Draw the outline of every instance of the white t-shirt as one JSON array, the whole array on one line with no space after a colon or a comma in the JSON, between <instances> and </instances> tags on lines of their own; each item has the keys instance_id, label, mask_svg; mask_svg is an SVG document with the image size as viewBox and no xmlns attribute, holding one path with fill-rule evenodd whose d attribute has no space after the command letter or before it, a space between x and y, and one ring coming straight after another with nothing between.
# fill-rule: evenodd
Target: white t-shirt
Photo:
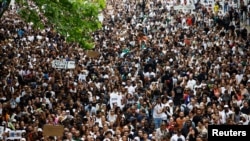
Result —
<instances>
[{"instance_id":1,"label":"white t-shirt","mask_svg":"<svg viewBox=\"0 0 250 141\"><path fill-rule=\"evenodd\" d=\"M226 113L224 110L222 111L220 111L219 114L221 118L222 119L220 119L222 124L226 123L226 120L228 116L229 118L230 114L232 114L234 113L230 110Z\"/></svg>"},{"instance_id":2,"label":"white t-shirt","mask_svg":"<svg viewBox=\"0 0 250 141\"><path fill-rule=\"evenodd\" d=\"M235 78L236 76L236 80L237 84L240 84L241 80L242 82L243 74L236 74Z\"/></svg>"},{"instance_id":3,"label":"white t-shirt","mask_svg":"<svg viewBox=\"0 0 250 141\"><path fill-rule=\"evenodd\" d=\"M192 79L190 81L189 79L187 83L187 87L188 87L192 90L193 90L195 85L196 85L196 80Z\"/></svg>"},{"instance_id":4,"label":"white t-shirt","mask_svg":"<svg viewBox=\"0 0 250 141\"><path fill-rule=\"evenodd\" d=\"M116 121L117 117L117 115L115 114L111 115L109 112L107 119L108 117L108 121L114 123Z\"/></svg>"},{"instance_id":5,"label":"white t-shirt","mask_svg":"<svg viewBox=\"0 0 250 141\"><path fill-rule=\"evenodd\" d=\"M156 105L155 106L153 112L153 118L162 118L162 116L163 104L158 104Z\"/></svg>"},{"instance_id":6,"label":"white t-shirt","mask_svg":"<svg viewBox=\"0 0 250 141\"><path fill-rule=\"evenodd\" d=\"M156 74L153 72L145 72L144 75L146 77L151 77L149 76L155 77Z\"/></svg>"},{"instance_id":7,"label":"white t-shirt","mask_svg":"<svg viewBox=\"0 0 250 141\"><path fill-rule=\"evenodd\" d=\"M129 93L133 95L135 91L136 86L133 86L132 85L124 87L127 88L128 92Z\"/></svg>"},{"instance_id":8,"label":"white t-shirt","mask_svg":"<svg viewBox=\"0 0 250 141\"><path fill-rule=\"evenodd\" d=\"M181 141L185 141L185 137L183 135L177 136L179 135L175 134L171 137L170 141L176 141L180 138L183 140Z\"/></svg>"}]
</instances>

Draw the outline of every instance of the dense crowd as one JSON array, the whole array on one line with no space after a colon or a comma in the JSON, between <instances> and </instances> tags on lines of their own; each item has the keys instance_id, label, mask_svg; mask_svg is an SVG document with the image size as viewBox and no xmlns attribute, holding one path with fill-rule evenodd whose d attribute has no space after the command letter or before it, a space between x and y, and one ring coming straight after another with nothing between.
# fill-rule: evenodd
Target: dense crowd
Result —
<instances>
[{"instance_id":1,"label":"dense crowd","mask_svg":"<svg viewBox=\"0 0 250 141\"><path fill-rule=\"evenodd\" d=\"M244 23L248 20L248 4L243 2L238 8L230 6L231 1L225 1L223 13L219 12L221 5L217 4L210 10L203 5L199 1L195 3L195 9L188 12L176 11L173 6L187 3L173 0L166 1L156 0L106 0L109 7L104 12L103 28L93 34L96 43L94 50L100 54L98 57L92 57L76 44L66 43L65 38L56 33L52 28L48 27L42 30L34 30L31 24L27 24L20 19L14 10L7 11L1 19L0 26L0 75L1 79L0 86L0 125L4 126L3 138L7 138L10 130L25 130L22 140L33 141L163 141L207 141L208 125L249 125L250 117L249 97L250 87L250 65L249 36ZM43 136L43 127L47 124L64 126L64 136L51 137ZM57 59L65 59L69 61L75 61L76 65L75 69L56 69L52 67L51 62Z\"/></svg>"}]
</instances>

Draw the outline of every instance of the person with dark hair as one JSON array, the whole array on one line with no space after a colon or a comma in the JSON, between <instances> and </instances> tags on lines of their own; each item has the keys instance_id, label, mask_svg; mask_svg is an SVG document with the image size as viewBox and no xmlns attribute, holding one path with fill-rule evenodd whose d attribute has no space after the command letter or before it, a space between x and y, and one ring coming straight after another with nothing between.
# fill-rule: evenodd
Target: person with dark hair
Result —
<instances>
[{"instance_id":1,"label":"person with dark hair","mask_svg":"<svg viewBox=\"0 0 250 141\"><path fill-rule=\"evenodd\" d=\"M250 107L248 101L246 101L243 103L243 107L239 110L244 114L245 114L249 115L250 113Z\"/></svg>"},{"instance_id":2,"label":"person with dark hair","mask_svg":"<svg viewBox=\"0 0 250 141\"><path fill-rule=\"evenodd\" d=\"M25 130L32 127L34 135L42 132L36 130L46 124L53 124L65 126L63 140L71 140L79 135L82 140L109 140L125 140L129 141L136 140L156 140L159 134L155 135L156 129L161 129L161 123L168 123L167 128L171 137L162 136L161 141L169 140L184 141L181 134L189 141L194 141L196 136L195 129L187 121L191 120L200 132L206 131L208 124L248 124L247 116L249 109L246 102L250 103L249 96L250 88L249 50L249 38L247 34L247 26L240 26L242 15L238 9L234 8L233 1L228 1L228 13L223 13L223 9L219 6L221 2L215 2L216 8L213 12L213 4L205 4L200 0L194 5L198 8L190 12L173 8L180 3L188 5L189 0L175 3L171 1L153 0L106 0L107 8L103 9L98 17L102 19L102 28L92 33L95 48L88 50L83 50L79 43L67 42L67 38L56 32L55 27L47 25L42 29L34 29L33 23L25 23L17 14L18 4L15 9L10 9L5 12L0 21L0 70L0 88L0 114L2 113L1 123L12 129L16 129ZM197 136L196 141L203 141L206 137L202 135ZM70 69L65 68L66 63L72 65ZM182 134L176 133L177 129L182 130ZM108 131L112 131L112 134L104 134ZM30 1L32 6L36 8L35 4Z\"/></svg>"},{"instance_id":3,"label":"person with dark hair","mask_svg":"<svg viewBox=\"0 0 250 141\"><path fill-rule=\"evenodd\" d=\"M181 129L177 129L176 132L176 134L172 135L171 139L169 140L172 141L185 141L185 138L182 134L182 133Z\"/></svg>"},{"instance_id":4,"label":"person with dark hair","mask_svg":"<svg viewBox=\"0 0 250 141\"><path fill-rule=\"evenodd\" d=\"M162 102L161 104L161 100L162 99L158 98L157 97L156 102L157 103L153 104L153 117L155 128L155 129L159 128L162 122L162 113L165 112L164 109Z\"/></svg>"},{"instance_id":5,"label":"person with dark hair","mask_svg":"<svg viewBox=\"0 0 250 141\"><path fill-rule=\"evenodd\" d=\"M196 127L198 124L198 122L202 121L203 117L203 115L201 109L197 108L195 115L192 120L194 123Z\"/></svg>"},{"instance_id":6,"label":"person with dark hair","mask_svg":"<svg viewBox=\"0 0 250 141\"><path fill-rule=\"evenodd\" d=\"M175 87L174 88L172 93L174 93L172 95L174 103L174 105L178 106L179 105L181 104L181 100L183 97L184 88L180 86L181 82L182 81L177 81L177 83Z\"/></svg>"},{"instance_id":7,"label":"person with dark hair","mask_svg":"<svg viewBox=\"0 0 250 141\"><path fill-rule=\"evenodd\" d=\"M170 136L169 132L167 128L167 124L164 122L163 121L160 127L156 129L156 136L157 140L162 140L162 139Z\"/></svg>"},{"instance_id":8,"label":"person with dark hair","mask_svg":"<svg viewBox=\"0 0 250 141\"><path fill-rule=\"evenodd\" d=\"M191 130L192 130L196 133L194 134L195 136L199 133L198 132L194 124L191 120L187 120L184 124L184 125L182 129L182 135L184 135L186 139L188 136L190 132L191 134Z\"/></svg>"}]
</instances>

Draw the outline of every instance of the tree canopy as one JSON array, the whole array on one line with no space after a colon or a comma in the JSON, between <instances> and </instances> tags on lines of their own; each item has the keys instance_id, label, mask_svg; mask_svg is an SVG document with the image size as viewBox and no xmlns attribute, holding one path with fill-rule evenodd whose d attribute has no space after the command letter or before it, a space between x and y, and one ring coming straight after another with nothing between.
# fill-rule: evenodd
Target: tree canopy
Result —
<instances>
[{"instance_id":1,"label":"tree canopy","mask_svg":"<svg viewBox=\"0 0 250 141\"><path fill-rule=\"evenodd\" d=\"M27 22L32 22L34 27L34 28L41 29L46 26L51 27L55 30L61 35L65 37L68 42L74 42L79 43L82 47L86 49L90 49L94 47L94 42L92 37L92 33L97 30L101 28L101 23L98 17L100 13L106 6L106 0L15 0L16 5L18 14ZM11 0L0 0L1 5L0 18L6 9L7 10Z\"/></svg>"}]
</instances>

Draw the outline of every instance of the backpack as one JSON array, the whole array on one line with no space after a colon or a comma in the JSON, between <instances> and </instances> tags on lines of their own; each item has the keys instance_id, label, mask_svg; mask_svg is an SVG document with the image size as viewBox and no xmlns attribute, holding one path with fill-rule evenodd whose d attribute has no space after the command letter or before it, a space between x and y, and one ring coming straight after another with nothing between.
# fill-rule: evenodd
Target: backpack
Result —
<instances>
[{"instance_id":1,"label":"backpack","mask_svg":"<svg viewBox=\"0 0 250 141\"><path fill-rule=\"evenodd\" d=\"M183 111L185 116L187 116L189 114L190 110L186 105L182 104L181 107L182 112Z\"/></svg>"}]
</instances>

